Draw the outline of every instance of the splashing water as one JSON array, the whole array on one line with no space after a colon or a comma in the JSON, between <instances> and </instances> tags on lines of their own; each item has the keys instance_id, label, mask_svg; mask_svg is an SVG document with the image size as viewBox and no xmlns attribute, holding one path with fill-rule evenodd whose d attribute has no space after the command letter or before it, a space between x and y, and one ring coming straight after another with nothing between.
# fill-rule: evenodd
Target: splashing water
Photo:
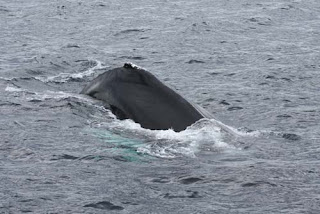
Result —
<instances>
[{"instance_id":1,"label":"splashing water","mask_svg":"<svg viewBox=\"0 0 320 214\"><path fill-rule=\"evenodd\" d=\"M122 140L123 143L132 148L136 149L137 153L147 154L152 156L164 158L173 158L183 156L196 157L196 154L201 150L208 150L217 152L227 150L239 149L231 144L226 143L224 140L225 135L230 134L225 132L222 128L216 125L216 121L212 119L204 119L200 120L183 131L177 132L171 129L167 130L151 130L142 128L139 124L129 119L120 121L121 120L113 119L112 121L104 122L95 125L101 128L105 128L107 133L113 132L114 133L124 133L127 135L136 137L141 139L138 144L133 140ZM108 110L109 118L113 114ZM119 136L116 136L115 140L119 140ZM108 138L112 135L108 134ZM140 143L142 139L144 143Z\"/></svg>"}]
</instances>

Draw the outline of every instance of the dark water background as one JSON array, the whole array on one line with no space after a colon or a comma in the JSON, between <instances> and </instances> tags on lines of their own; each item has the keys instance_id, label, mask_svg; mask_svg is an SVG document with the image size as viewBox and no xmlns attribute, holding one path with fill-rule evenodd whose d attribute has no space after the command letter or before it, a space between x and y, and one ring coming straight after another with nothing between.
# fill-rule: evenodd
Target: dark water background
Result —
<instances>
[{"instance_id":1,"label":"dark water background","mask_svg":"<svg viewBox=\"0 0 320 214\"><path fill-rule=\"evenodd\" d=\"M94 1L74 0L70 1L16 0L0 0L0 213L226 213L320 213L320 126L320 1L314 0L192 0L185 1L147 0L136 1L128 0ZM130 121L118 121L98 102L78 94L91 79L110 68L118 67L128 60L148 70L187 98L199 104L213 114L216 119L229 127L226 131L216 121L204 120L182 132L145 130Z\"/></svg>"}]
</instances>

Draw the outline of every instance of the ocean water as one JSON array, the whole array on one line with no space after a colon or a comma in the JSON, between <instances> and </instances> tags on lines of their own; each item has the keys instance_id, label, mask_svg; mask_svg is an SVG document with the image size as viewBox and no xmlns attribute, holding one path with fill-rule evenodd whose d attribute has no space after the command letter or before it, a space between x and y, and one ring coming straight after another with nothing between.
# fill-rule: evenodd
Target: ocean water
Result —
<instances>
[{"instance_id":1,"label":"ocean water","mask_svg":"<svg viewBox=\"0 0 320 214\"><path fill-rule=\"evenodd\" d=\"M319 213L320 201L320 1L314 0L191 0L186 1L148 0L135 1L129 0L91 0L46 1L38 0L0 0L0 213L229 213ZM126 62L132 62L146 69L188 99L198 104L214 115L215 119L203 119L179 133L169 130L147 130L130 120L119 121L98 101L79 93L94 77L112 68L121 66Z\"/></svg>"}]
</instances>

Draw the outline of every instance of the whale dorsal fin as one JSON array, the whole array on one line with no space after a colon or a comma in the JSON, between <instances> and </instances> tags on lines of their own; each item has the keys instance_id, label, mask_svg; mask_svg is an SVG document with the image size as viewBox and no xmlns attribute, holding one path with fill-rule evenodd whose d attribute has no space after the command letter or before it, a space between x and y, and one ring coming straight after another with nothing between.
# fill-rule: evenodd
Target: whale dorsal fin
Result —
<instances>
[{"instance_id":1,"label":"whale dorsal fin","mask_svg":"<svg viewBox=\"0 0 320 214\"><path fill-rule=\"evenodd\" d=\"M123 67L125 68L138 69L142 70L142 68L130 62L126 62L128 63L125 63Z\"/></svg>"}]
</instances>

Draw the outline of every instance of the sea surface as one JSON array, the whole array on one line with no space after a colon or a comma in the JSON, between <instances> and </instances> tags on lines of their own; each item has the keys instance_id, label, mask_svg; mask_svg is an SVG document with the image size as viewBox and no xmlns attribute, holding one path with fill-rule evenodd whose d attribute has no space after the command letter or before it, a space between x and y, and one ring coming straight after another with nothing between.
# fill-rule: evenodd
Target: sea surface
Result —
<instances>
[{"instance_id":1,"label":"sea surface","mask_svg":"<svg viewBox=\"0 0 320 214\"><path fill-rule=\"evenodd\" d=\"M262 213L319 214L320 207L320 0L314 0L123 0L27 0L0 0L0 213L160 213L202 213L233 214ZM198 104L214 115L214 119L203 119L179 133L169 130L147 130L130 120L120 121L98 101L79 93L94 77L113 68L122 66L127 62L131 62L149 71L189 100Z\"/></svg>"}]
</instances>

